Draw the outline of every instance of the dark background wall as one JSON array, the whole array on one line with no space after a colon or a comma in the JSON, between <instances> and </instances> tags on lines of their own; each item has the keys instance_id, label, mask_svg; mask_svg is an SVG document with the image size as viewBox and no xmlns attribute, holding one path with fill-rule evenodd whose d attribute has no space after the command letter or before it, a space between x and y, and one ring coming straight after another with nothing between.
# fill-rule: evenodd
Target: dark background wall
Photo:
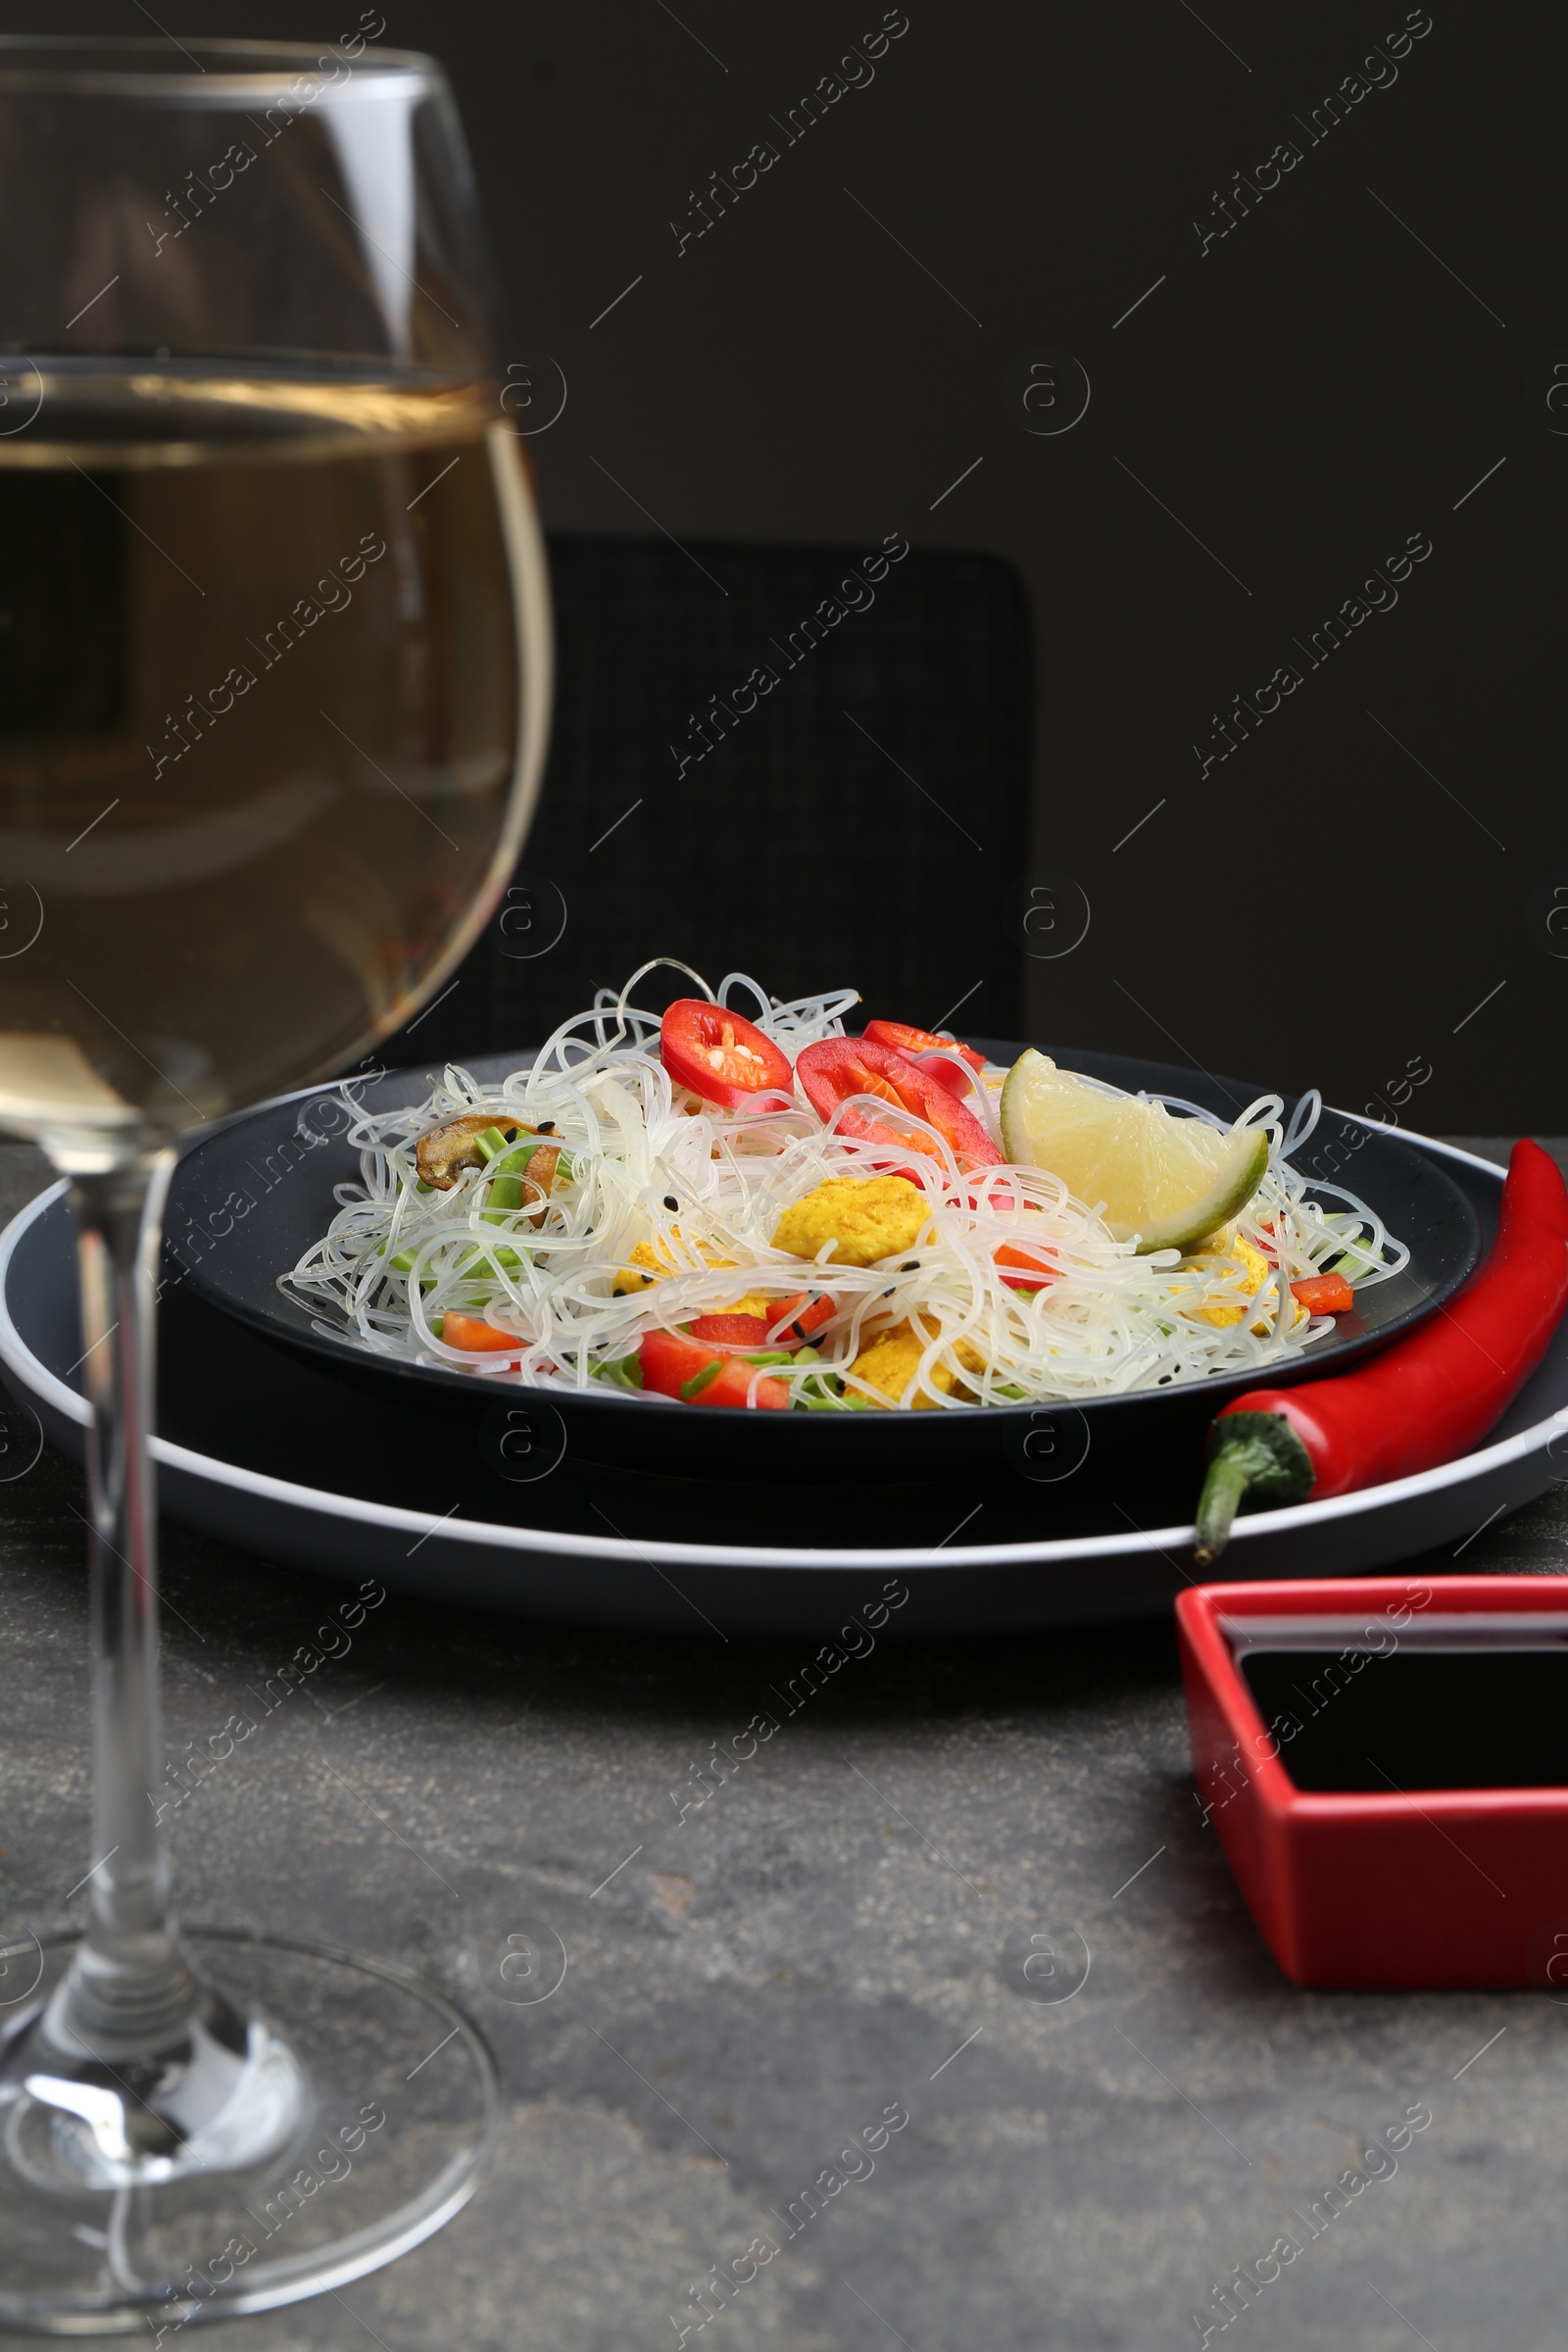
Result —
<instances>
[{"instance_id":1,"label":"dark background wall","mask_svg":"<svg viewBox=\"0 0 1568 2352\"><path fill-rule=\"evenodd\" d=\"M1568 863L1559 715L1568 442L1527 377L1568 352L1558 162L1568 17L1558 5L1257 8L1233 0L1064 6L1058 0L907 1L907 29L808 134L786 145L788 113L884 15L876 0L796 0L788 10L695 0L386 0L387 40L443 56L467 122L506 288L508 362L553 355L569 388L564 415L530 444L552 527L877 545L886 533L1007 556L1025 577L1036 620L1039 710L1033 868L1088 895L1090 930L1071 956L1030 966L1031 1017L1039 1034L1238 1071L1360 1107L1412 1066L1432 1068L1405 1114L1439 1130L1568 1127L1567 970L1545 919ZM156 13L172 33L334 36L354 27L358 4L166 0ZM152 31L133 0L4 0L0 27L17 31ZM768 138L780 160L700 239L693 196ZM1352 609L1338 650L1313 657L1314 634L1416 535L1432 552ZM1259 720L1257 693L1288 663L1301 680ZM1299 154L1261 196L1282 142Z\"/></svg>"}]
</instances>

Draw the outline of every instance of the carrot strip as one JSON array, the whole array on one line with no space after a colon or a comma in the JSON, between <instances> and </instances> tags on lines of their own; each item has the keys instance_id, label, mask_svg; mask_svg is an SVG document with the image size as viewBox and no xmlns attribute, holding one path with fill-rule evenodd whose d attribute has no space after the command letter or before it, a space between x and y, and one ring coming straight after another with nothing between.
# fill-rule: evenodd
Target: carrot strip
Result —
<instances>
[{"instance_id":1,"label":"carrot strip","mask_svg":"<svg viewBox=\"0 0 1568 2352\"><path fill-rule=\"evenodd\" d=\"M503 1331L481 1319L448 1309L443 1317L440 1337L450 1346L471 1352L510 1352L519 1354L527 1344L515 1334Z\"/></svg>"},{"instance_id":2,"label":"carrot strip","mask_svg":"<svg viewBox=\"0 0 1568 2352\"><path fill-rule=\"evenodd\" d=\"M1293 1282L1290 1287L1294 1298L1311 1313L1336 1315L1350 1311L1355 1303L1350 1284L1343 1274L1326 1273Z\"/></svg>"}]
</instances>

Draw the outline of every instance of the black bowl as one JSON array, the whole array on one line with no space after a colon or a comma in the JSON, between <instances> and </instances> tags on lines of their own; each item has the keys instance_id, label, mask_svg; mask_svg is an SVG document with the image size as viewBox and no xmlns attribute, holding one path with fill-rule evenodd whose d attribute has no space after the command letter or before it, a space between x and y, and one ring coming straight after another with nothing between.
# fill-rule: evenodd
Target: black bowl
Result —
<instances>
[{"instance_id":1,"label":"black bowl","mask_svg":"<svg viewBox=\"0 0 1568 2352\"><path fill-rule=\"evenodd\" d=\"M264 1104L225 1123L188 1150L175 1172L165 1225L172 1276L203 1301L360 1388L420 1401L421 1412L488 1426L520 1454L566 1444L574 1461L697 1478L754 1478L776 1491L799 1484L881 1486L1007 1465L1039 1483L1044 1516L1059 1471L1081 1501L1087 1484L1106 1494L1163 1465L1190 1477L1207 1423L1220 1405L1255 1383L1255 1372L1233 1373L1199 1384L1097 1397L1075 1404L1002 1406L937 1413L718 1413L612 1391L545 1392L388 1358L321 1331L310 1310L278 1290L277 1281L326 1229L335 1211L334 1185L358 1176L358 1157L342 1140L346 1109L332 1089ZM1431 1159L1386 1129L1330 1110L1294 1162L1304 1175L1345 1183L1372 1205L1412 1252L1401 1274L1364 1294L1363 1304L1306 1356L1267 1371L1270 1386L1340 1370L1434 1312L1472 1272L1482 1248L1478 1216L1462 1190ZM1062 1048L1054 1055L1063 1065L1124 1088L1176 1096L1232 1118L1264 1090L1153 1062ZM379 1111L417 1102L429 1091L430 1073L403 1069L355 1090L365 1107ZM477 1057L475 1075L496 1080L526 1063L522 1054ZM1022 1049L1011 1043L979 1041L995 1061L1009 1062Z\"/></svg>"}]
</instances>

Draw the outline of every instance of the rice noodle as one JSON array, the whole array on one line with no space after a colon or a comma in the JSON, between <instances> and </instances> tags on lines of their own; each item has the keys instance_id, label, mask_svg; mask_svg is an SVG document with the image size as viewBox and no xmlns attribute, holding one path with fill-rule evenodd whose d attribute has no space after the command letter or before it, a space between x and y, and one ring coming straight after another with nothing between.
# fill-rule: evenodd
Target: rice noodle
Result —
<instances>
[{"instance_id":1,"label":"rice noodle","mask_svg":"<svg viewBox=\"0 0 1568 2352\"><path fill-rule=\"evenodd\" d=\"M583 1389L635 1351L644 1333L725 1310L748 1293L828 1292L837 1308L803 1359L764 1367L804 1404L887 1403L852 1367L872 1339L906 1323L927 1342L901 1403L946 1409L1121 1393L1267 1368L1327 1337L1334 1318L1298 1316L1289 1283L1338 1263L1358 1292L1398 1273L1410 1253L1354 1194L1298 1173L1290 1161L1316 1123L1318 1097L1303 1097L1286 1133L1280 1097L1260 1097L1233 1124L1269 1133L1270 1158L1261 1186L1230 1231L1274 1262L1255 1297L1235 1242L1197 1264L1168 1250L1139 1256L1048 1171L1014 1164L963 1173L936 1130L865 1097L852 1105L925 1143L900 1171L917 1176L930 1214L899 1264L810 1266L770 1248L779 1213L827 1178L886 1173L889 1146L842 1133L846 1103L824 1127L797 1088L792 1104L760 1111L721 1111L673 1084L659 1059L660 1015L630 1002L646 964L617 995L602 990L593 1008L562 1024L528 1065L490 1085L454 1064L418 1106L355 1116L347 1140L360 1151L361 1181L337 1187L338 1215L279 1287L318 1314L318 1327L380 1352L508 1386ZM537 1229L537 1195L516 1211L486 1209L492 1170L464 1170L449 1191L418 1190L415 1144L441 1121L475 1111L553 1130L564 1156ZM715 992L686 965L674 964L710 1001L755 1000L757 1024L792 1058L808 1044L842 1035L854 990L777 1003L745 973L728 973ZM518 1337L517 1356L477 1356L445 1343L431 1323L454 1309ZM1008 1241L1050 1260L1057 1277L1034 1293L1006 1286L995 1255ZM628 1288L623 1269L641 1242L675 1270L647 1289ZM988 1066L971 1106L994 1131L1003 1069ZM1228 1133L1226 1121L1175 1098L1150 1096ZM1198 1308L1244 1307L1228 1328L1199 1317Z\"/></svg>"}]
</instances>

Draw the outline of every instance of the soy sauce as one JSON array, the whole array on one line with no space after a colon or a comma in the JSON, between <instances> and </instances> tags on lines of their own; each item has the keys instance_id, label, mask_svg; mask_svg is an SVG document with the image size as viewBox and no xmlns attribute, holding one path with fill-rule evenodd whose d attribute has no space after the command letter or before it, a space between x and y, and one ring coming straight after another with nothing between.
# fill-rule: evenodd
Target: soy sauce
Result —
<instances>
[{"instance_id":1,"label":"soy sauce","mask_svg":"<svg viewBox=\"0 0 1568 2352\"><path fill-rule=\"evenodd\" d=\"M1568 1788L1568 1646L1434 1648L1408 1641L1388 1649L1248 1649L1238 1661L1252 1697L1279 1745L1279 1763L1302 1791L1379 1792L1529 1787Z\"/></svg>"}]
</instances>

